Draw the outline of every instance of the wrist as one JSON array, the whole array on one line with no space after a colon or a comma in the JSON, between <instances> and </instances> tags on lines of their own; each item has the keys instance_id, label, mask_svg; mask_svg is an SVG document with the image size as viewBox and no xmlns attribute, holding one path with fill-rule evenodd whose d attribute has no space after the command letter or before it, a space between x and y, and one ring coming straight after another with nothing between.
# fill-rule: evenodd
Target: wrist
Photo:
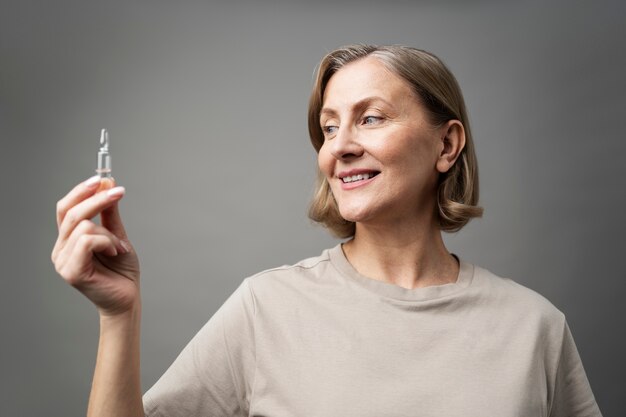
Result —
<instances>
[{"instance_id":1,"label":"wrist","mask_svg":"<svg viewBox=\"0 0 626 417\"><path fill-rule=\"evenodd\" d=\"M107 326L132 323L138 323L141 318L141 301L137 300L130 308L123 310L119 311L99 310L100 320L101 325Z\"/></svg>"}]
</instances>

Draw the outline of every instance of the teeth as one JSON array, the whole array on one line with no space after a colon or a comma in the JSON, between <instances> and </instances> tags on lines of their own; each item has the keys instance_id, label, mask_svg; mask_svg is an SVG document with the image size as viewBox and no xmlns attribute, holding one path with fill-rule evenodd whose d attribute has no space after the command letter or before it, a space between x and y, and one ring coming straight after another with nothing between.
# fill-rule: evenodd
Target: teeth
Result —
<instances>
[{"instance_id":1,"label":"teeth","mask_svg":"<svg viewBox=\"0 0 626 417\"><path fill-rule=\"evenodd\" d=\"M364 173L366 174L360 174L351 176L343 177L342 180L344 183L348 183L362 180L366 180L373 176L368 173Z\"/></svg>"}]
</instances>

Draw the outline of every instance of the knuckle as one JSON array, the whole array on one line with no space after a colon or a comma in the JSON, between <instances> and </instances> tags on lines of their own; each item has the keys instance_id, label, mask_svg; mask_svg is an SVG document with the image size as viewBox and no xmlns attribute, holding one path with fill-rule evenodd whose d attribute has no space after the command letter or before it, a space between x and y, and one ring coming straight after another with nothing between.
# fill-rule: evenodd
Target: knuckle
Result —
<instances>
[{"instance_id":1,"label":"knuckle","mask_svg":"<svg viewBox=\"0 0 626 417\"><path fill-rule=\"evenodd\" d=\"M62 249L60 248L58 244L56 244L51 254L51 260L54 265L57 272L59 272L58 270L59 266L61 263L62 257L60 256L61 252Z\"/></svg>"},{"instance_id":2,"label":"knuckle","mask_svg":"<svg viewBox=\"0 0 626 417\"><path fill-rule=\"evenodd\" d=\"M72 207L72 208L68 210L64 217L63 222L71 225L75 225L81 220L80 217L76 211L76 207Z\"/></svg>"},{"instance_id":3,"label":"knuckle","mask_svg":"<svg viewBox=\"0 0 626 417\"><path fill-rule=\"evenodd\" d=\"M65 223L66 222L68 222L71 224L75 224L77 221L77 217L76 213L74 209L69 209L71 210L68 210L64 218Z\"/></svg>"},{"instance_id":4,"label":"knuckle","mask_svg":"<svg viewBox=\"0 0 626 417\"><path fill-rule=\"evenodd\" d=\"M77 239L76 246L82 250L84 250L88 248L92 241L92 237L89 235L82 235Z\"/></svg>"},{"instance_id":5,"label":"knuckle","mask_svg":"<svg viewBox=\"0 0 626 417\"><path fill-rule=\"evenodd\" d=\"M54 264L56 272L62 277L65 279L65 269L63 263L59 262L57 262Z\"/></svg>"},{"instance_id":6,"label":"knuckle","mask_svg":"<svg viewBox=\"0 0 626 417\"><path fill-rule=\"evenodd\" d=\"M62 214L65 210L65 205L63 200L58 200L56 204L56 210L57 214Z\"/></svg>"},{"instance_id":7,"label":"knuckle","mask_svg":"<svg viewBox=\"0 0 626 417\"><path fill-rule=\"evenodd\" d=\"M83 220L80 220L77 226L77 230L78 229L84 233L93 231L95 227L94 223L89 220L85 219L81 219Z\"/></svg>"}]
</instances>

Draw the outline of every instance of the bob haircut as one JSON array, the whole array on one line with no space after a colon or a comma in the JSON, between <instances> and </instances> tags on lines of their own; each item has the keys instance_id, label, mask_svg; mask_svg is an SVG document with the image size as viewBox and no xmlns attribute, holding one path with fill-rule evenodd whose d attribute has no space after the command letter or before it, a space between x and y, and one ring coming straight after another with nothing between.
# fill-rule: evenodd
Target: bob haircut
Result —
<instances>
[{"instance_id":1,"label":"bob haircut","mask_svg":"<svg viewBox=\"0 0 626 417\"><path fill-rule=\"evenodd\" d=\"M458 83L453 75L440 59L428 52L407 46L348 45L331 52L322 59L309 102L308 115L308 127L311 142L318 153L324 142L324 138L320 123L320 114L326 87L331 77L339 70L347 64L369 56L377 58L395 74L407 81L428 112L431 122L435 127L440 126L451 120L458 120L464 125L466 141L465 146L454 165L445 173L440 174L438 182L437 199L439 229L448 232L456 232L468 223L471 218L482 216L483 208L477 206L479 194L477 161L464 100ZM344 219L340 214L328 182L318 167L318 173L314 196L309 209L309 217L314 221L322 224L338 237L345 238L354 236L356 228L355 223Z\"/></svg>"}]
</instances>

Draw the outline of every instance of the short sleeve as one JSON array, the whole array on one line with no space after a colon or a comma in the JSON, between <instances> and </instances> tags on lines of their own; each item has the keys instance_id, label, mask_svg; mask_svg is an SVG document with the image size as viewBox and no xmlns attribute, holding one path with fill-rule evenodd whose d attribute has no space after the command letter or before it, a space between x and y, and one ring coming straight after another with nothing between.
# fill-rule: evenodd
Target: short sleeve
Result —
<instances>
[{"instance_id":1,"label":"short sleeve","mask_svg":"<svg viewBox=\"0 0 626 417\"><path fill-rule=\"evenodd\" d=\"M566 322L565 322L560 356L555 381L553 399L551 405L550 417L602 417L602 416L593 394L585 372L571 332Z\"/></svg>"},{"instance_id":2,"label":"short sleeve","mask_svg":"<svg viewBox=\"0 0 626 417\"><path fill-rule=\"evenodd\" d=\"M192 339L169 368L151 389L147 391L143 398L145 415L149 417L204 416L247 416L255 366L254 341L254 318L255 310L254 299L247 278Z\"/></svg>"}]
</instances>

